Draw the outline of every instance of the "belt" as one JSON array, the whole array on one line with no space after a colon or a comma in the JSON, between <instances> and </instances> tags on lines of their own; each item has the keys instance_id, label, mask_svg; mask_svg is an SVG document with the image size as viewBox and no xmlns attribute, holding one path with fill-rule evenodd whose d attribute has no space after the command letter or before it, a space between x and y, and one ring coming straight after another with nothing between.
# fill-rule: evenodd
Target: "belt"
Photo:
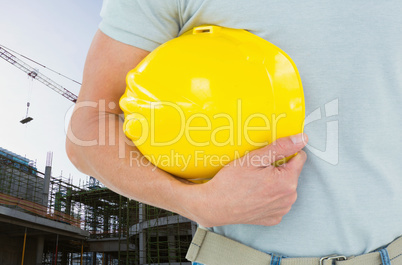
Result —
<instances>
[{"instance_id":1,"label":"belt","mask_svg":"<svg viewBox=\"0 0 402 265\"><path fill-rule=\"evenodd\" d=\"M395 240L385 248L379 251L361 255L348 257L342 256L332 256L317 258L301 257L303 258L283 258L265 253L225 237L202 228L198 228L194 236L186 256L188 260L208 265L268 265L272 264L289 265L377 265L402 265L402 237Z\"/></svg>"}]
</instances>

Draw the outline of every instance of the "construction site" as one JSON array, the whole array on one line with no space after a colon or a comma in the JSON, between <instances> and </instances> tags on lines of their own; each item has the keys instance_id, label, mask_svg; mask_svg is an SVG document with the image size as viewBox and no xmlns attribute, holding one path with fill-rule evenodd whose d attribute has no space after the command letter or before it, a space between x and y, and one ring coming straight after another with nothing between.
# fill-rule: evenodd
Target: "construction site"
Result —
<instances>
[{"instance_id":1,"label":"construction site","mask_svg":"<svg viewBox=\"0 0 402 265\"><path fill-rule=\"evenodd\" d=\"M38 170L33 161L0 147L0 264L59 264L63 265L84 264L110 264L190 264L185 258L186 252L196 228L196 224L182 216L128 199L110 190L91 177L78 186L73 185L71 180L55 177L51 175L52 154L48 153L46 169L44 173Z\"/></svg>"},{"instance_id":2,"label":"construction site","mask_svg":"<svg viewBox=\"0 0 402 265\"><path fill-rule=\"evenodd\" d=\"M66 179L61 176L52 176L52 153L48 152L44 170L37 169L35 161L0 147L0 265L37 265L41 264L56 265L79 265L146 264L192 264L184 258L196 229L196 224L188 219L174 213L131 200L112 191L90 176L74 185L72 178ZM78 100L76 95L16 57L12 52L4 47L0 47L0 57L27 74L29 79L38 81L74 103ZM19 122L26 125L34 119L28 115L29 105L28 101L26 117Z\"/></svg>"}]
</instances>

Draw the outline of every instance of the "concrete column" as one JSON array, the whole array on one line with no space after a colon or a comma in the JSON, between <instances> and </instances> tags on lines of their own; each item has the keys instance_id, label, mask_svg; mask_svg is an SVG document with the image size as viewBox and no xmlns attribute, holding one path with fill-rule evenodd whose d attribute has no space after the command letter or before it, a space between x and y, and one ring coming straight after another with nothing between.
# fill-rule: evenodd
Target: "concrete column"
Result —
<instances>
[{"instance_id":1,"label":"concrete column","mask_svg":"<svg viewBox=\"0 0 402 265\"><path fill-rule=\"evenodd\" d=\"M71 210L72 200L71 195L72 197L72 187L68 187L67 189L66 204L65 213L69 215L71 215Z\"/></svg>"},{"instance_id":2,"label":"concrete column","mask_svg":"<svg viewBox=\"0 0 402 265\"><path fill-rule=\"evenodd\" d=\"M167 237L168 241L168 248L169 262L177 262L177 254L176 250L175 237L174 235L171 235Z\"/></svg>"},{"instance_id":3,"label":"concrete column","mask_svg":"<svg viewBox=\"0 0 402 265\"><path fill-rule=\"evenodd\" d=\"M143 230L142 224L145 220L145 207L143 203L139 203L139 230L140 228L139 235L139 247L138 245L139 251L139 265L146 264L146 236Z\"/></svg>"},{"instance_id":4,"label":"concrete column","mask_svg":"<svg viewBox=\"0 0 402 265\"><path fill-rule=\"evenodd\" d=\"M37 265L41 265L42 264L42 260L44 245L44 236L40 236L37 238L36 255L36 260L35 264Z\"/></svg>"},{"instance_id":5,"label":"concrete column","mask_svg":"<svg viewBox=\"0 0 402 265\"><path fill-rule=\"evenodd\" d=\"M62 199L63 197L62 192L59 191L55 193L55 201L54 210L60 212L61 212L62 204Z\"/></svg>"},{"instance_id":6,"label":"concrete column","mask_svg":"<svg viewBox=\"0 0 402 265\"><path fill-rule=\"evenodd\" d=\"M62 257L61 260L61 265L68 265L68 254L63 248L63 251L61 257Z\"/></svg>"},{"instance_id":7,"label":"concrete column","mask_svg":"<svg viewBox=\"0 0 402 265\"><path fill-rule=\"evenodd\" d=\"M47 155L46 165L45 172L43 189L42 196L42 204L45 206L47 206L49 194L49 190L51 174L52 164L52 152L48 152Z\"/></svg>"},{"instance_id":8,"label":"concrete column","mask_svg":"<svg viewBox=\"0 0 402 265\"><path fill-rule=\"evenodd\" d=\"M97 252L92 252L92 265L96 265L97 263Z\"/></svg>"}]
</instances>

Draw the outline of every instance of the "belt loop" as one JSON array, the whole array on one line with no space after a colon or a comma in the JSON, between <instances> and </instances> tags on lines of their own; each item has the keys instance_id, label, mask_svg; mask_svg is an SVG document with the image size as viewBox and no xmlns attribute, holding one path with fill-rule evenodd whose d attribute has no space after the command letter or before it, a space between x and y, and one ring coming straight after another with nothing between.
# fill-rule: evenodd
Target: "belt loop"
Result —
<instances>
[{"instance_id":1,"label":"belt loop","mask_svg":"<svg viewBox=\"0 0 402 265\"><path fill-rule=\"evenodd\" d=\"M204 229L202 229L198 228L194 236L190 246L187 253L186 258L187 259L193 261L197 258L199 252L202 244L204 240L207 233L208 232Z\"/></svg>"},{"instance_id":2,"label":"belt loop","mask_svg":"<svg viewBox=\"0 0 402 265\"><path fill-rule=\"evenodd\" d=\"M271 261L270 265L279 265L281 264L282 256L278 256L270 253L271 257Z\"/></svg>"},{"instance_id":3,"label":"belt loop","mask_svg":"<svg viewBox=\"0 0 402 265\"><path fill-rule=\"evenodd\" d=\"M381 257L382 265L391 265L391 263L388 252L386 248L384 248L378 251L380 253Z\"/></svg>"}]
</instances>

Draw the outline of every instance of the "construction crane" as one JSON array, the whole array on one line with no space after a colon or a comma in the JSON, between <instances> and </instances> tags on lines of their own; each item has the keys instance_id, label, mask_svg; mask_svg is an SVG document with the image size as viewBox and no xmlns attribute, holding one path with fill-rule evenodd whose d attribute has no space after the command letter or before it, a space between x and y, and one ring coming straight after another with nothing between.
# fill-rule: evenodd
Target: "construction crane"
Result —
<instances>
[{"instance_id":1,"label":"construction crane","mask_svg":"<svg viewBox=\"0 0 402 265\"><path fill-rule=\"evenodd\" d=\"M10 52L0 46L0 57L21 70L28 74L28 76L44 84L61 95L74 103L77 101L77 96L51 79L40 73L32 67L17 58Z\"/></svg>"},{"instance_id":2,"label":"construction crane","mask_svg":"<svg viewBox=\"0 0 402 265\"><path fill-rule=\"evenodd\" d=\"M21 70L28 74L30 78L37 80L44 84L74 103L77 101L77 96L65 88L58 84L35 69L27 64L20 60L9 51L4 48L0 46L0 57ZM33 120L33 118L28 116L28 112L30 104L28 101L27 106L27 110L26 117L20 121L23 125Z\"/></svg>"}]
</instances>

